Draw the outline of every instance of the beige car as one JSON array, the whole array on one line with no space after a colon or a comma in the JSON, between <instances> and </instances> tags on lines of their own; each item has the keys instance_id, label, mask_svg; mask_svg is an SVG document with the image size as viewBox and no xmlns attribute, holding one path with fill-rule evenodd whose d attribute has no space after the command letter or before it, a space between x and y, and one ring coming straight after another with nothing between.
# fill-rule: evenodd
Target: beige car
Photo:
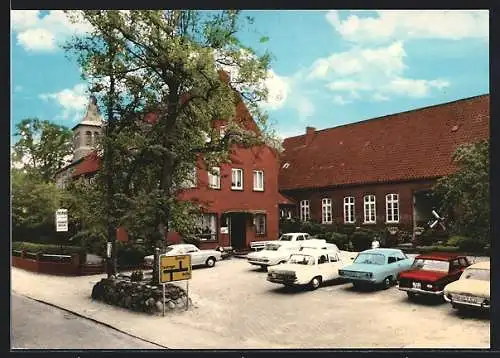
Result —
<instances>
[{"instance_id":1,"label":"beige car","mask_svg":"<svg viewBox=\"0 0 500 358\"><path fill-rule=\"evenodd\" d=\"M490 308L490 261L485 261L474 264L466 268L458 280L447 285L444 289L444 297L447 302L450 302L453 307L457 309L472 308L477 308L487 310Z\"/></svg>"}]
</instances>

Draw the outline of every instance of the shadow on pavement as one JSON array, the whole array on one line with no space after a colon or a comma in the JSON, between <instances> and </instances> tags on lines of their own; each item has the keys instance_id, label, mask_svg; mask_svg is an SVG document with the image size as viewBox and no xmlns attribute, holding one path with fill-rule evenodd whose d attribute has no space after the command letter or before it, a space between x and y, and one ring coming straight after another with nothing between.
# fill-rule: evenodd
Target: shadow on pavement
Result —
<instances>
[{"instance_id":1,"label":"shadow on pavement","mask_svg":"<svg viewBox=\"0 0 500 358\"><path fill-rule=\"evenodd\" d=\"M450 304L450 308L449 315L457 318L464 319L469 319L483 321L489 321L491 316L490 315L490 311L471 308L467 309L453 309Z\"/></svg>"}]
</instances>

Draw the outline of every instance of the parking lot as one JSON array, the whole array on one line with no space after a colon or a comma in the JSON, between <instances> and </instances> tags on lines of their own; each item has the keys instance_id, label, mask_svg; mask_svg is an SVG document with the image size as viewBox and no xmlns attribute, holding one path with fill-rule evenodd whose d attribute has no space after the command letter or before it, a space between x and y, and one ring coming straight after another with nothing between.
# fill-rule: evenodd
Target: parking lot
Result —
<instances>
[{"instance_id":1,"label":"parking lot","mask_svg":"<svg viewBox=\"0 0 500 358\"><path fill-rule=\"evenodd\" d=\"M367 291L355 291L351 284L334 282L314 291L290 289L266 281L266 272L249 265L245 259L233 259L218 263L214 269L194 269L190 287L193 300L198 307L183 317L199 328L212 331L224 336L231 336L244 347L334 348L426 347L465 347L488 348L490 344L490 325L488 316L479 314L461 316L446 303L424 300L409 302L405 293L394 287L387 290Z\"/></svg>"},{"instance_id":2,"label":"parking lot","mask_svg":"<svg viewBox=\"0 0 500 358\"><path fill-rule=\"evenodd\" d=\"M244 259L232 258L217 263L215 267L195 269L189 284L189 294L195 306L188 311L169 314L165 317L141 314L90 299L91 287L105 275L73 277L61 277L37 274L13 268L12 285L13 292L54 304L154 343L171 348L232 349L271 348L490 348L490 322L488 316L479 314L460 316L449 304L432 301L412 302L408 301L406 294L393 287L387 290L367 291L355 291L349 283L330 283L314 291L302 290L289 290L265 280L267 273L250 265ZM180 287L185 287L185 282L179 282Z\"/></svg>"}]
</instances>

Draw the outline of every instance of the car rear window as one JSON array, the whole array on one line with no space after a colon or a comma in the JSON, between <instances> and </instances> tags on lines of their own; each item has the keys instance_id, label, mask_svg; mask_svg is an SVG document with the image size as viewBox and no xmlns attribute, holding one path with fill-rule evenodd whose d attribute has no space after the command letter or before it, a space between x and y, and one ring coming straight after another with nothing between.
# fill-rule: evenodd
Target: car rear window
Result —
<instances>
[{"instance_id":1,"label":"car rear window","mask_svg":"<svg viewBox=\"0 0 500 358\"><path fill-rule=\"evenodd\" d=\"M444 261L428 259L416 259L413 264L412 268L415 269L434 271L447 272L449 271L449 265L450 265L448 261Z\"/></svg>"}]
</instances>

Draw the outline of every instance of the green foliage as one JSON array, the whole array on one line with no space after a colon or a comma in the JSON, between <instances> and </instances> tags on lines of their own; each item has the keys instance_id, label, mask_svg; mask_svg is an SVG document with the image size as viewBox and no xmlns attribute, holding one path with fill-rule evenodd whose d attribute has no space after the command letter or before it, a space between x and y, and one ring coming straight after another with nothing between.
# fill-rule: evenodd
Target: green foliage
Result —
<instances>
[{"instance_id":1,"label":"green foliage","mask_svg":"<svg viewBox=\"0 0 500 358\"><path fill-rule=\"evenodd\" d=\"M15 135L20 137L18 141L13 145L13 161L18 162L23 162L24 169L32 175L40 178L44 182L53 182L56 171L63 167L66 162L66 158L72 154L72 133L69 128L52 123L46 120L42 121L37 118L29 118L23 120L16 125L16 131Z\"/></svg>"},{"instance_id":2,"label":"green foliage","mask_svg":"<svg viewBox=\"0 0 500 358\"><path fill-rule=\"evenodd\" d=\"M270 54L259 55L239 41L236 35L242 24L239 18L239 11L231 10L210 12L187 10L132 10L127 12L112 10L86 10L73 17L74 22L89 22L94 30L87 36L75 38L65 45L66 50L75 54L83 70L83 77L92 83L92 91L104 106L107 129L103 141L104 155L102 180L97 181L102 193L109 193L108 200L96 201L106 213L101 217L109 227L123 226L135 235L150 237L155 229L163 237L163 230L172 227L181 232L190 233L196 216L191 213L200 208L187 208L177 201L177 195L195 165L210 166L231 160L230 150L234 145L251 146L274 141L268 134L267 118L259 103L267 97L267 90L263 85L269 66ZM258 135L232 119L242 100L263 132ZM218 120L228 120L226 134L221 137L214 126ZM140 123L147 112L155 114L158 121L153 126ZM228 82L218 71L223 67L234 72ZM87 224L86 229L94 226Z\"/></svg>"},{"instance_id":3,"label":"green foliage","mask_svg":"<svg viewBox=\"0 0 500 358\"><path fill-rule=\"evenodd\" d=\"M336 244L339 249L344 250L349 250L349 237L348 235L337 232L330 232L326 231L316 236L319 239L323 239L330 243Z\"/></svg>"},{"instance_id":4,"label":"green foliage","mask_svg":"<svg viewBox=\"0 0 500 358\"><path fill-rule=\"evenodd\" d=\"M144 276L142 270L136 270L131 273L131 277L130 278L132 282L139 282L143 280Z\"/></svg>"},{"instance_id":5,"label":"green foliage","mask_svg":"<svg viewBox=\"0 0 500 358\"><path fill-rule=\"evenodd\" d=\"M56 235L55 230L55 212L58 208L62 195L53 182L43 182L40 177L34 176L23 170L14 168L11 170L12 190L12 231L13 241L29 239L35 241L48 240L54 242L58 241L65 234Z\"/></svg>"},{"instance_id":6,"label":"green foliage","mask_svg":"<svg viewBox=\"0 0 500 358\"><path fill-rule=\"evenodd\" d=\"M458 247L454 246L433 245L429 246L422 246L418 247L418 251L421 253L440 252L459 252L463 250Z\"/></svg>"},{"instance_id":7,"label":"green foliage","mask_svg":"<svg viewBox=\"0 0 500 358\"><path fill-rule=\"evenodd\" d=\"M350 240L351 240L355 251L362 251L371 248L371 244L374 238L378 237L380 241L381 233L379 230L375 230L363 228L359 228L354 231L350 236Z\"/></svg>"},{"instance_id":8,"label":"green foliage","mask_svg":"<svg viewBox=\"0 0 500 358\"><path fill-rule=\"evenodd\" d=\"M446 246L451 246L458 247L461 251L470 252L477 252L484 251L486 245L485 242L480 240L461 236L453 236L446 242Z\"/></svg>"},{"instance_id":9,"label":"green foliage","mask_svg":"<svg viewBox=\"0 0 500 358\"><path fill-rule=\"evenodd\" d=\"M74 246L47 244L34 243L30 242L12 242L12 251L25 251L30 253L41 254L50 254L67 255L78 254L80 258L80 262L85 262L86 250L80 247Z\"/></svg>"},{"instance_id":10,"label":"green foliage","mask_svg":"<svg viewBox=\"0 0 500 358\"><path fill-rule=\"evenodd\" d=\"M458 148L454 154L453 159L455 163L459 168L457 172L439 180L434 189L435 193L442 203L441 210L448 214L447 225L451 228L451 232L455 234L473 238L483 243L490 242L490 205L489 182L489 141L483 141L478 143L463 145Z\"/></svg>"},{"instance_id":11,"label":"green foliage","mask_svg":"<svg viewBox=\"0 0 500 358\"><path fill-rule=\"evenodd\" d=\"M139 266L144 263L144 257L152 253L151 252L147 253L146 249L143 245L128 243L116 242L117 254L117 260L118 266L123 267L130 267Z\"/></svg>"}]
</instances>

